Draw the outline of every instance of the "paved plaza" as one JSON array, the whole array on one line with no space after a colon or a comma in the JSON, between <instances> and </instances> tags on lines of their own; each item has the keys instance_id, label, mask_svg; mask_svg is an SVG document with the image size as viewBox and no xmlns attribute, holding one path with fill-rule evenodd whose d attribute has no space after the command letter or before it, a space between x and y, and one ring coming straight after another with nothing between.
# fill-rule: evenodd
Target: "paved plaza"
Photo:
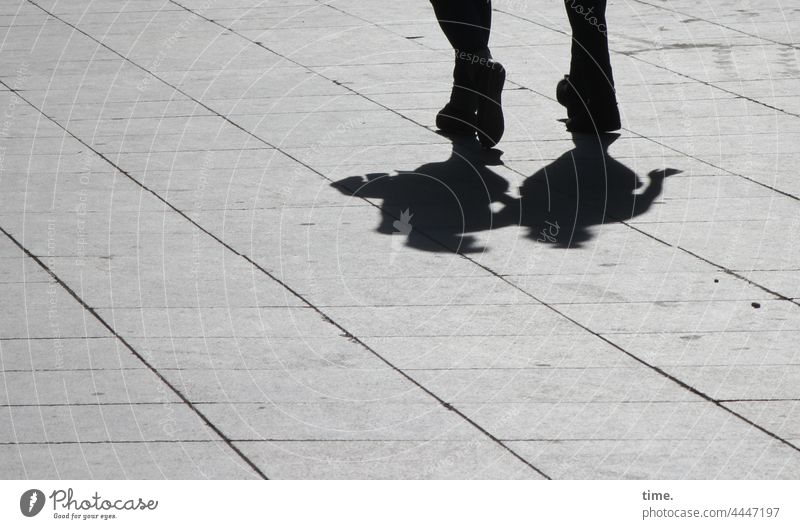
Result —
<instances>
[{"instance_id":1,"label":"paved plaza","mask_svg":"<svg viewBox=\"0 0 800 529\"><path fill-rule=\"evenodd\" d=\"M345 478L500 479L800 479L800 7L788 0L610 0L608 28L624 130L601 138L567 134L554 87L569 65L569 27L562 2L494 0L493 54L509 71L504 98L508 131L495 152L436 133L435 114L449 96L453 56L426 0L0 0L0 479L306 479Z\"/></svg>"}]
</instances>

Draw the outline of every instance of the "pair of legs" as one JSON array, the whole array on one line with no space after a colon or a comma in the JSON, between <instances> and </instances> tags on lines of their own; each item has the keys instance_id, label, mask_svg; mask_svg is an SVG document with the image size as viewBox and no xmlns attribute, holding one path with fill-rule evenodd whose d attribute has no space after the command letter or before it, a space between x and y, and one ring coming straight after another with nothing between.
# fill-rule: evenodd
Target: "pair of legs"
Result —
<instances>
[{"instance_id":1,"label":"pair of legs","mask_svg":"<svg viewBox=\"0 0 800 529\"><path fill-rule=\"evenodd\" d=\"M492 60L489 48L492 15L491 0L431 0L439 24L456 53L453 88L450 101L437 117L437 125L445 132L477 134L484 146L492 146L499 141L504 129L500 99L505 73L501 65ZM570 72L557 88L558 100L568 108L568 129L577 132L588 132L592 130L616 130L620 126L608 49L605 14L607 0L564 0L572 31L572 43Z\"/></svg>"}]
</instances>

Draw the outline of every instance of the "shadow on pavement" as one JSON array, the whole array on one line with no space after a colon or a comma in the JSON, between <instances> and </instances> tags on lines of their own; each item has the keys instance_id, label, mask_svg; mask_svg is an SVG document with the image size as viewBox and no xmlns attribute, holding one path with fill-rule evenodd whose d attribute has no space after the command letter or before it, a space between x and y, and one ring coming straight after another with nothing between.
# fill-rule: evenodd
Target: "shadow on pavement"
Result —
<instances>
[{"instance_id":1,"label":"shadow on pavement","mask_svg":"<svg viewBox=\"0 0 800 529\"><path fill-rule=\"evenodd\" d=\"M389 235L405 234L407 246L426 251L446 251L466 254L484 251L473 234L509 226L525 226L530 240L566 248L575 248L592 238L590 227L628 220L647 211L662 191L664 178L681 172L675 169L654 170L649 173L646 185L631 169L608 154L608 146L619 137L615 133L600 136L578 135L573 136L574 147L526 179L519 190L519 199L509 194L509 183L490 168L501 163L475 141L455 140L450 158L444 161L427 163L409 171L399 171L395 174L375 173L345 178L331 185L344 194L382 201L382 219L376 231Z\"/></svg>"}]
</instances>

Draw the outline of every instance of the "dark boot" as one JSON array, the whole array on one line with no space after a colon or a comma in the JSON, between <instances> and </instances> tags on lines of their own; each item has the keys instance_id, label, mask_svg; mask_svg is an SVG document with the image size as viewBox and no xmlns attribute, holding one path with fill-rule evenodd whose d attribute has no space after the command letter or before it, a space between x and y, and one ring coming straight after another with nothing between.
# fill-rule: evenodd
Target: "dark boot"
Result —
<instances>
[{"instance_id":1,"label":"dark boot","mask_svg":"<svg viewBox=\"0 0 800 529\"><path fill-rule=\"evenodd\" d=\"M621 125L614 87L614 82L608 45L606 20L605 16L607 0L565 0L565 6L571 27L572 37L570 72L559 84L556 91L559 102L568 108L567 129L573 132L606 132L619 129Z\"/></svg>"},{"instance_id":2,"label":"dark boot","mask_svg":"<svg viewBox=\"0 0 800 529\"><path fill-rule=\"evenodd\" d=\"M441 131L451 134L478 135L478 139L485 148L492 148L499 142L504 132L504 118L501 98L506 76L505 68L499 63L493 60L487 50L479 54L467 54L461 58L457 58L454 73L454 85L449 103L437 114L436 124Z\"/></svg>"},{"instance_id":3,"label":"dark boot","mask_svg":"<svg viewBox=\"0 0 800 529\"><path fill-rule=\"evenodd\" d=\"M591 84L586 83L583 87L578 87L571 80L570 75L566 75L558 84L556 90L556 97L559 103L566 107L568 112L567 129L571 132L587 133L610 132L621 128L620 116L614 90L603 90L596 87L602 87L604 83L594 83L595 91L590 90Z\"/></svg>"},{"instance_id":4,"label":"dark boot","mask_svg":"<svg viewBox=\"0 0 800 529\"><path fill-rule=\"evenodd\" d=\"M500 79L497 71L491 74L480 71L487 68L487 62L491 57L488 49L491 26L492 9L490 0L431 0L438 21L445 35L455 51L456 63L454 70L454 84L449 103L437 114L436 124L442 131L455 134L475 134L477 130L484 130L479 135L485 145L494 145L502 134L502 113L499 106L500 101L499 97L504 79Z\"/></svg>"},{"instance_id":5,"label":"dark boot","mask_svg":"<svg viewBox=\"0 0 800 529\"><path fill-rule=\"evenodd\" d=\"M439 112L436 117L436 125L443 133L458 135L475 135L477 122L478 94L470 70L470 63L456 59L453 74L454 81L449 102Z\"/></svg>"},{"instance_id":6,"label":"dark boot","mask_svg":"<svg viewBox=\"0 0 800 529\"><path fill-rule=\"evenodd\" d=\"M477 114L477 131L479 140L484 148L492 148L500 141L504 132L504 118L501 97L507 73L502 65L490 58L474 65L476 83L479 94Z\"/></svg>"}]
</instances>

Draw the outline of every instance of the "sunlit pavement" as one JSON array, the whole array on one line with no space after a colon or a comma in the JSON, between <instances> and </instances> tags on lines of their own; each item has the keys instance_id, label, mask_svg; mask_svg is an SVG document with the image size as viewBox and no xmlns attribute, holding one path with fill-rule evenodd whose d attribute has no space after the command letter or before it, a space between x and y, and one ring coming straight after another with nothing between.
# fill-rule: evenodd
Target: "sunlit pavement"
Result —
<instances>
[{"instance_id":1,"label":"sunlit pavement","mask_svg":"<svg viewBox=\"0 0 800 529\"><path fill-rule=\"evenodd\" d=\"M624 128L604 156L597 140L569 136L553 92L569 61L568 22L560 2L495 1L493 54L510 72L504 97L507 125L500 158L435 133L434 116L448 96L453 56L425 1L211 0L2 0L0 63L0 478L707 478L800 479L800 236L800 42L800 12L787 1L611 1L609 28Z\"/></svg>"}]
</instances>

